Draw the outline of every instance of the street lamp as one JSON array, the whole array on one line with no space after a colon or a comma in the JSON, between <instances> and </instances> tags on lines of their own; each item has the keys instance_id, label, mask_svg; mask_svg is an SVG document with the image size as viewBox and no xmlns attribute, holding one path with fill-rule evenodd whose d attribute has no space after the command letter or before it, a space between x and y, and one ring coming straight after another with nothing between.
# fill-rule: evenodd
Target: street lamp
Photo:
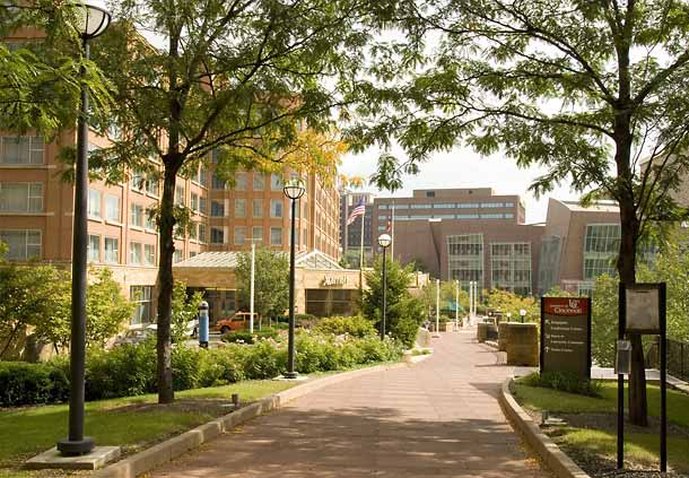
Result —
<instances>
[{"instance_id":1,"label":"street lamp","mask_svg":"<svg viewBox=\"0 0 689 478\"><path fill-rule=\"evenodd\" d=\"M387 278L386 265L386 252L387 248L392 244L392 237L388 234L384 233L379 236L377 240L378 244L383 250L382 278L383 282L382 287L382 298L383 302L382 315L381 340L384 340L385 336L386 324L386 309L387 305L386 300Z\"/></svg>"},{"instance_id":2,"label":"street lamp","mask_svg":"<svg viewBox=\"0 0 689 478\"><path fill-rule=\"evenodd\" d=\"M288 379L296 379L298 374L295 371L295 317L294 311L295 289L295 249L296 235L295 231L296 213L296 206L297 200L301 198L305 192L305 188L301 180L294 179L287 182L283 188L283 192L291 201L291 224L290 257L289 296L289 319L288 342L288 355L287 370L283 376Z\"/></svg>"},{"instance_id":3,"label":"street lamp","mask_svg":"<svg viewBox=\"0 0 689 478\"><path fill-rule=\"evenodd\" d=\"M87 277L87 256L88 234L87 230L88 192L88 92L87 87L83 81L85 70L83 65L80 71L81 80L81 99L77 127L77 155L75 165L75 194L73 226L71 329L70 354L70 369L71 379L69 413L69 430L67 438L58 442L57 447L62 455L75 456L87 454L95 447L93 438L84 436L85 362L86 297ZM89 60L89 40L101 35L109 26L112 16L101 0L82 0L73 5L76 15L78 32L82 42L84 59Z\"/></svg>"},{"instance_id":4,"label":"street lamp","mask_svg":"<svg viewBox=\"0 0 689 478\"><path fill-rule=\"evenodd\" d=\"M528 312L524 309L520 309L519 312L519 314L521 318L521 323L524 323L525 317L527 313Z\"/></svg>"}]
</instances>

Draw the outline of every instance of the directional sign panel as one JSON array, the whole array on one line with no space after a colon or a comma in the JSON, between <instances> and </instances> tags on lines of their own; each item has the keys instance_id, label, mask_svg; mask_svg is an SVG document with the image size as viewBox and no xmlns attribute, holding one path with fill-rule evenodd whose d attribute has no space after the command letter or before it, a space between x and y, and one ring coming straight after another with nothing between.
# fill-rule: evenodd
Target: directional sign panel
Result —
<instances>
[{"instance_id":1,"label":"directional sign panel","mask_svg":"<svg viewBox=\"0 0 689 478\"><path fill-rule=\"evenodd\" d=\"M540 358L541 372L571 372L582 378L589 379L591 366L591 344L590 340L591 310L590 298L574 297L541 297L541 353Z\"/></svg>"}]
</instances>

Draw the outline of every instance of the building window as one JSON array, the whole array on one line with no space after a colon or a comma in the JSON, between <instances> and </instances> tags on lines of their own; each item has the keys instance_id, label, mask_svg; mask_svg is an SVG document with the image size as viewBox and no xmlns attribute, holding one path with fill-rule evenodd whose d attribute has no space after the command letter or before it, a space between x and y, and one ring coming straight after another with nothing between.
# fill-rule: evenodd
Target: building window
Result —
<instances>
[{"instance_id":1,"label":"building window","mask_svg":"<svg viewBox=\"0 0 689 478\"><path fill-rule=\"evenodd\" d=\"M436 195L435 191L426 191L426 197L429 198L434 198Z\"/></svg>"},{"instance_id":2,"label":"building window","mask_svg":"<svg viewBox=\"0 0 689 478\"><path fill-rule=\"evenodd\" d=\"M263 227L257 226L256 226L252 228L252 240L255 242L262 242L263 240Z\"/></svg>"},{"instance_id":3,"label":"building window","mask_svg":"<svg viewBox=\"0 0 689 478\"><path fill-rule=\"evenodd\" d=\"M219 177L214 173L212 177L212 181L211 186L212 184L212 189L226 189L227 185L225 181Z\"/></svg>"},{"instance_id":4,"label":"building window","mask_svg":"<svg viewBox=\"0 0 689 478\"><path fill-rule=\"evenodd\" d=\"M252 216L255 218L262 218L263 216L263 200L261 199L254 199L252 202Z\"/></svg>"},{"instance_id":5,"label":"building window","mask_svg":"<svg viewBox=\"0 0 689 478\"><path fill-rule=\"evenodd\" d=\"M159 183L158 178L153 178L149 177L146 181L145 189L148 194L152 195L157 197L159 194Z\"/></svg>"},{"instance_id":6,"label":"building window","mask_svg":"<svg viewBox=\"0 0 689 478\"><path fill-rule=\"evenodd\" d=\"M245 218L246 216L246 200L244 199L235 199L234 206L234 212L235 218Z\"/></svg>"},{"instance_id":7,"label":"building window","mask_svg":"<svg viewBox=\"0 0 689 478\"><path fill-rule=\"evenodd\" d=\"M208 183L208 173L207 169L204 165L200 165L197 171L197 174L194 180L201 185L205 187L207 187Z\"/></svg>"},{"instance_id":8,"label":"building window","mask_svg":"<svg viewBox=\"0 0 689 478\"><path fill-rule=\"evenodd\" d=\"M239 191L245 191L247 188L248 183L247 178L247 174L242 172L239 172L235 174L235 189Z\"/></svg>"},{"instance_id":9,"label":"building window","mask_svg":"<svg viewBox=\"0 0 689 478\"><path fill-rule=\"evenodd\" d=\"M219 201L211 201L211 216L214 217L223 217L225 216L225 212L224 203Z\"/></svg>"},{"instance_id":10,"label":"building window","mask_svg":"<svg viewBox=\"0 0 689 478\"><path fill-rule=\"evenodd\" d=\"M143 257L144 261L144 264L149 265L155 265L156 261L156 256L155 245L149 244L144 244L144 253Z\"/></svg>"},{"instance_id":11,"label":"building window","mask_svg":"<svg viewBox=\"0 0 689 478\"><path fill-rule=\"evenodd\" d=\"M207 214L207 200L205 197L201 196L199 200L199 212L202 214Z\"/></svg>"},{"instance_id":12,"label":"building window","mask_svg":"<svg viewBox=\"0 0 689 478\"><path fill-rule=\"evenodd\" d=\"M282 218L283 216L283 204L282 200L278 200L272 199L270 205L270 214L272 218Z\"/></svg>"},{"instance_id":13,"label":"building window","mask_svg":"<svg viewBox=\"0 0 689 478\"><path fill-rule=\"evenodd\" d=\"M119 223L121 220L121 202L120 197L113 195L105 194L105 216L106 220Z\"/></svg>"},{"instance_id":14,"label":"building window","mask_svg":"<svg viewBox=\"0 0 689 478\"><path fill-rule=\"evenodd\" d=\"M482 287L484 272L484 255L483 234L465 234L459 235L448 236L447 240L448 248L448 267L449 275L452 280L460 280L462 284L466 285L469 281L479 281L479 287Z\"/></svg>"},{"instance_id":15,"label":"building window","mask_svg":"<svg viewBox=\"0 0 689 478\"><path fill-rule=\"evenodd\" d=\"M42 137L38 136L0 136L0 165L40 165L44 163L44 141Z\"/></svg>"},{"instance_id":16,"label":"building window","mask_svg":"<svg viewBox=\"0 0 689 478\"><path fill-rule=\"evenodd\" d=\"M43 211L43 183L0 183L0 212L19 213L37 213Z\"/></svg>"},{"instance_id":17,"label":"building window","mask_svg":"<svg viewBox=\"0 0 689 478\"><path fill-rule=\"evenodd\" d=\"M88 194L88 217L91 219L101 219L101 192L93 189L89 189Z\"/></svg>"},{"instance_id":18,"label":"building window","mask_svg":"<svg viewBox=\"0 0 689 478\"><path fill-rule=\"evenodd\" d=\"M183 251L179 249L175 249L174 253L173 254L173 263L177 263L181 262L184 258L183 255Z\"/></svg>"},{"instance_id":19,"label":"building window","mask_svg":"<svg viewBox=\"0 0 689 478\"><path fill-rule=\"evenodd\" d=\"M619 224L588 224L586 230L583 255L583 276L584 280L592 280L601 275L605 274L612 275L616 274L615 262L619 252L620 234L620 228Z\"/></svg>"},{"instance_id":20,"label":"building window","mask_svg":"<svg viewBox=\"0 0 689 478\"><path fill-rule=\"evenodd\" d=\"M207 240L207 232L206 225L204 224L198 224L198 240L201 242L206 242Z\"/></svg>"},{"instance_id":21,"label":"building window","mask_svg":"<svg viewBox=\"0 0 689 478\"><path fill-rule=\"evenodd\" d=\"M239 226L234 228L234 244L237 245L242 245L244 244L246 240L247 228L243 226Z\"/></svg>"},{"instance_id":22,"label":"building window","mask_svg":"<svg viewBox=\"0 0 689 478\"><path fill-rule=\"evenodd\" d=\"M156 219L156 213L154 209L146 209L144 217L145 227L147 230L154 231L157 229Z\"/></svg>"},{"instance_id":23,"label":"building window","mask_svg":"<svg viewBox=\"0 0 689 478\"><path fill-rule=\"evenodd\" d=\"M273 173L272 175L271 173L271 190L274 191L281 191L283 187L283 181L281 176L277 174Z\"/></svg>"},{"instance_id":24,"label":"building window","mask_svg":"<svg viewBox=\"0 0 689 478\"><path fill-rule=\"evenodd\" d=\"M265 179L264 175L258 173L254 173L253 176L253 189L257 191L261 191L264 190L265 186Z\"/></svg>"},{"instance_id":25,"label":"building window","mask_svg":"<svg viewBox=\"0 0 689 478\"><path fill-rule=\"evenodd\" d=\"M142 243L130 242L129 247L130 256L129 263L136 265L141 265L143 262L143 258Z\"/></svg>"},{"instance_id":26,"label":"building window","mask_svg":"<svg viewBox=\"0 0 689 478\"><path fill-rule=\"evenodd\" d=\"M119 240L116 238L110 238L106 237L104 240L104 262L109 263L119 263Z\"/></svg>"},{"instance_id":27,"label":"building window","mask_svg":"<svg viewBox=\"0 0 689 478\"><path fill-rule=\"evenodd\" d=\"M136 191L143 192L145 185L145 176L142 170L135 169L131 172L130 183L130 188Z\"/></svg>"},{"instance_id":28,"label":"building window","mask_svg":"<svg viewBox=\"0 0 689 478\"><path fill-rule=\"evenodd\" d=\"M130 225L138 227L144 227L144 209L142 205L131 203Z\"/></svg>"},{"instance_id":29,"label":"building window","mask_svg":"<svg viewBox=\"0 0 689 478\"><path fill-rule=\"evenodd\" d=\"M194 212L198 212L199 210L199 195L195 193L191 193L191 208Z\"/></svg>"},{"instance_id":30,"label":"building window","mask_svg":"<svg viewBox=\"0 0 689 478\"><path fill-rule=\"evenodd\" d=\"M185 189L184 185L176 185L175 192L175 204L180 205L184 205L185 203Z\"/></svg>"},{"instance_id":31,"label":"building window","mask_svg":"<svg viewBox=\"0 0 689 478\"><path fill-rule=\"evenodd\" d=\"M282 228L278 227L271 227L270 230L270 244L273 246L281 246L283 242L282 241Z\"/></svg>"},{"instance_id":32,"label":"building window","mask_svg":"<svg viewBox=\"0 0 689 478\"><path fill-rule=\"evenodd\" d=\"M131 320L132 325L146 324L152 322L153 317L152 314L152 286L130 286L130 300L135 303L136 307Z\"/></svg>"},{"instance_id":33,"label":"building window","mask_svg":"<svg viewBox=\"0 0 689 478\"><path fill-rule=\"evenodd\" d=\"M100 249L101 237L97 235L88 235L88 245L87 250L88 262L100 262Z\"/></svg>"},{"instance_id":34,"label":"building window","mask_svg":"<svg viewBox=\"0 0 689 478\"><path fill-rule=\"evenodd\" d=\"M42 239L40 230L16 229L18 230L0 230L0 242L7 244L8 250L6 254L6 259L14 261L24 261L33 258L41 258Z\"/></svg>"},{"instance_id":35,"label":"building window","mask_svg":"<svg viewBox=\"0 0 689 478\"><path fill-rule=\"evenodd\" d=\"M498 289L507 290L516 294L523 295L531 295L531 244L526 242L517 242L513 243L491 243L491 287Z\"/></svg>"},{"instance_id":36,"label":"building window","mask_svg":"<svg viewBox=\"0 0 689 478\"><path fill-rule=\"evenodd\" d=\"M225 242L224 237L224 230L220 228L212 227L211 228L211 238L210 242L214 244L222 244Z\"/></svg>"}]
</instances>

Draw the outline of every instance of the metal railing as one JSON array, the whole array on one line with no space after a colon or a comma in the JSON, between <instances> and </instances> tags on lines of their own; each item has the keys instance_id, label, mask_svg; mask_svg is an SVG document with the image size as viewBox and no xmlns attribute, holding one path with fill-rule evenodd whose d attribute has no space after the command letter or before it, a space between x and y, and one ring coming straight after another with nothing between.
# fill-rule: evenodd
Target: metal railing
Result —
<instances>
[{"instance_id":1,"label":"metal railing","mask_svg":"<svg viewBox=\"0 0 689 478\"><path fill-rule=\"evenodd\" d=\"M684 381L689 381L689 343L667 338L667 370L668 374ZM656 340L649 348L646 355L647 367L659 368L658 351L658 343Z\"/></svg>"}]
</instances>

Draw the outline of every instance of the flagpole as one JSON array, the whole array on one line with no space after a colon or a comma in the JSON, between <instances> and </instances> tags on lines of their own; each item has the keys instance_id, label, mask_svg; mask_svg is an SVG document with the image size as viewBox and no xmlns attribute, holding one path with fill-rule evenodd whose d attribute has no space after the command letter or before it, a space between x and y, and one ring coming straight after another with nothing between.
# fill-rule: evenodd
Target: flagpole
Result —
<instances>
[{"instance_id":1,"label":"flagpole","mask_svg":"<svg viewBox=\"0 0 689 478\"><path fill-rule=\"evenodd\" d=\"M363 279L364 257L364 240L365 218L365 212L361 216L362 225L361 223L360 247L360 292L363 291Z\"/></svg>"},{"instance_id":2,"label":"flagpole","mask_svg":"<svg viewBox=\"0 0 689 478\"><path fill-rule=\"evenodd\" d=\"M392 203L391 226L391 233L392 241L390 247L390 254L391 260L395 261L394 260L394 256L395 236L395 203L393 198Z\"/></svg>"}]
</instances>

